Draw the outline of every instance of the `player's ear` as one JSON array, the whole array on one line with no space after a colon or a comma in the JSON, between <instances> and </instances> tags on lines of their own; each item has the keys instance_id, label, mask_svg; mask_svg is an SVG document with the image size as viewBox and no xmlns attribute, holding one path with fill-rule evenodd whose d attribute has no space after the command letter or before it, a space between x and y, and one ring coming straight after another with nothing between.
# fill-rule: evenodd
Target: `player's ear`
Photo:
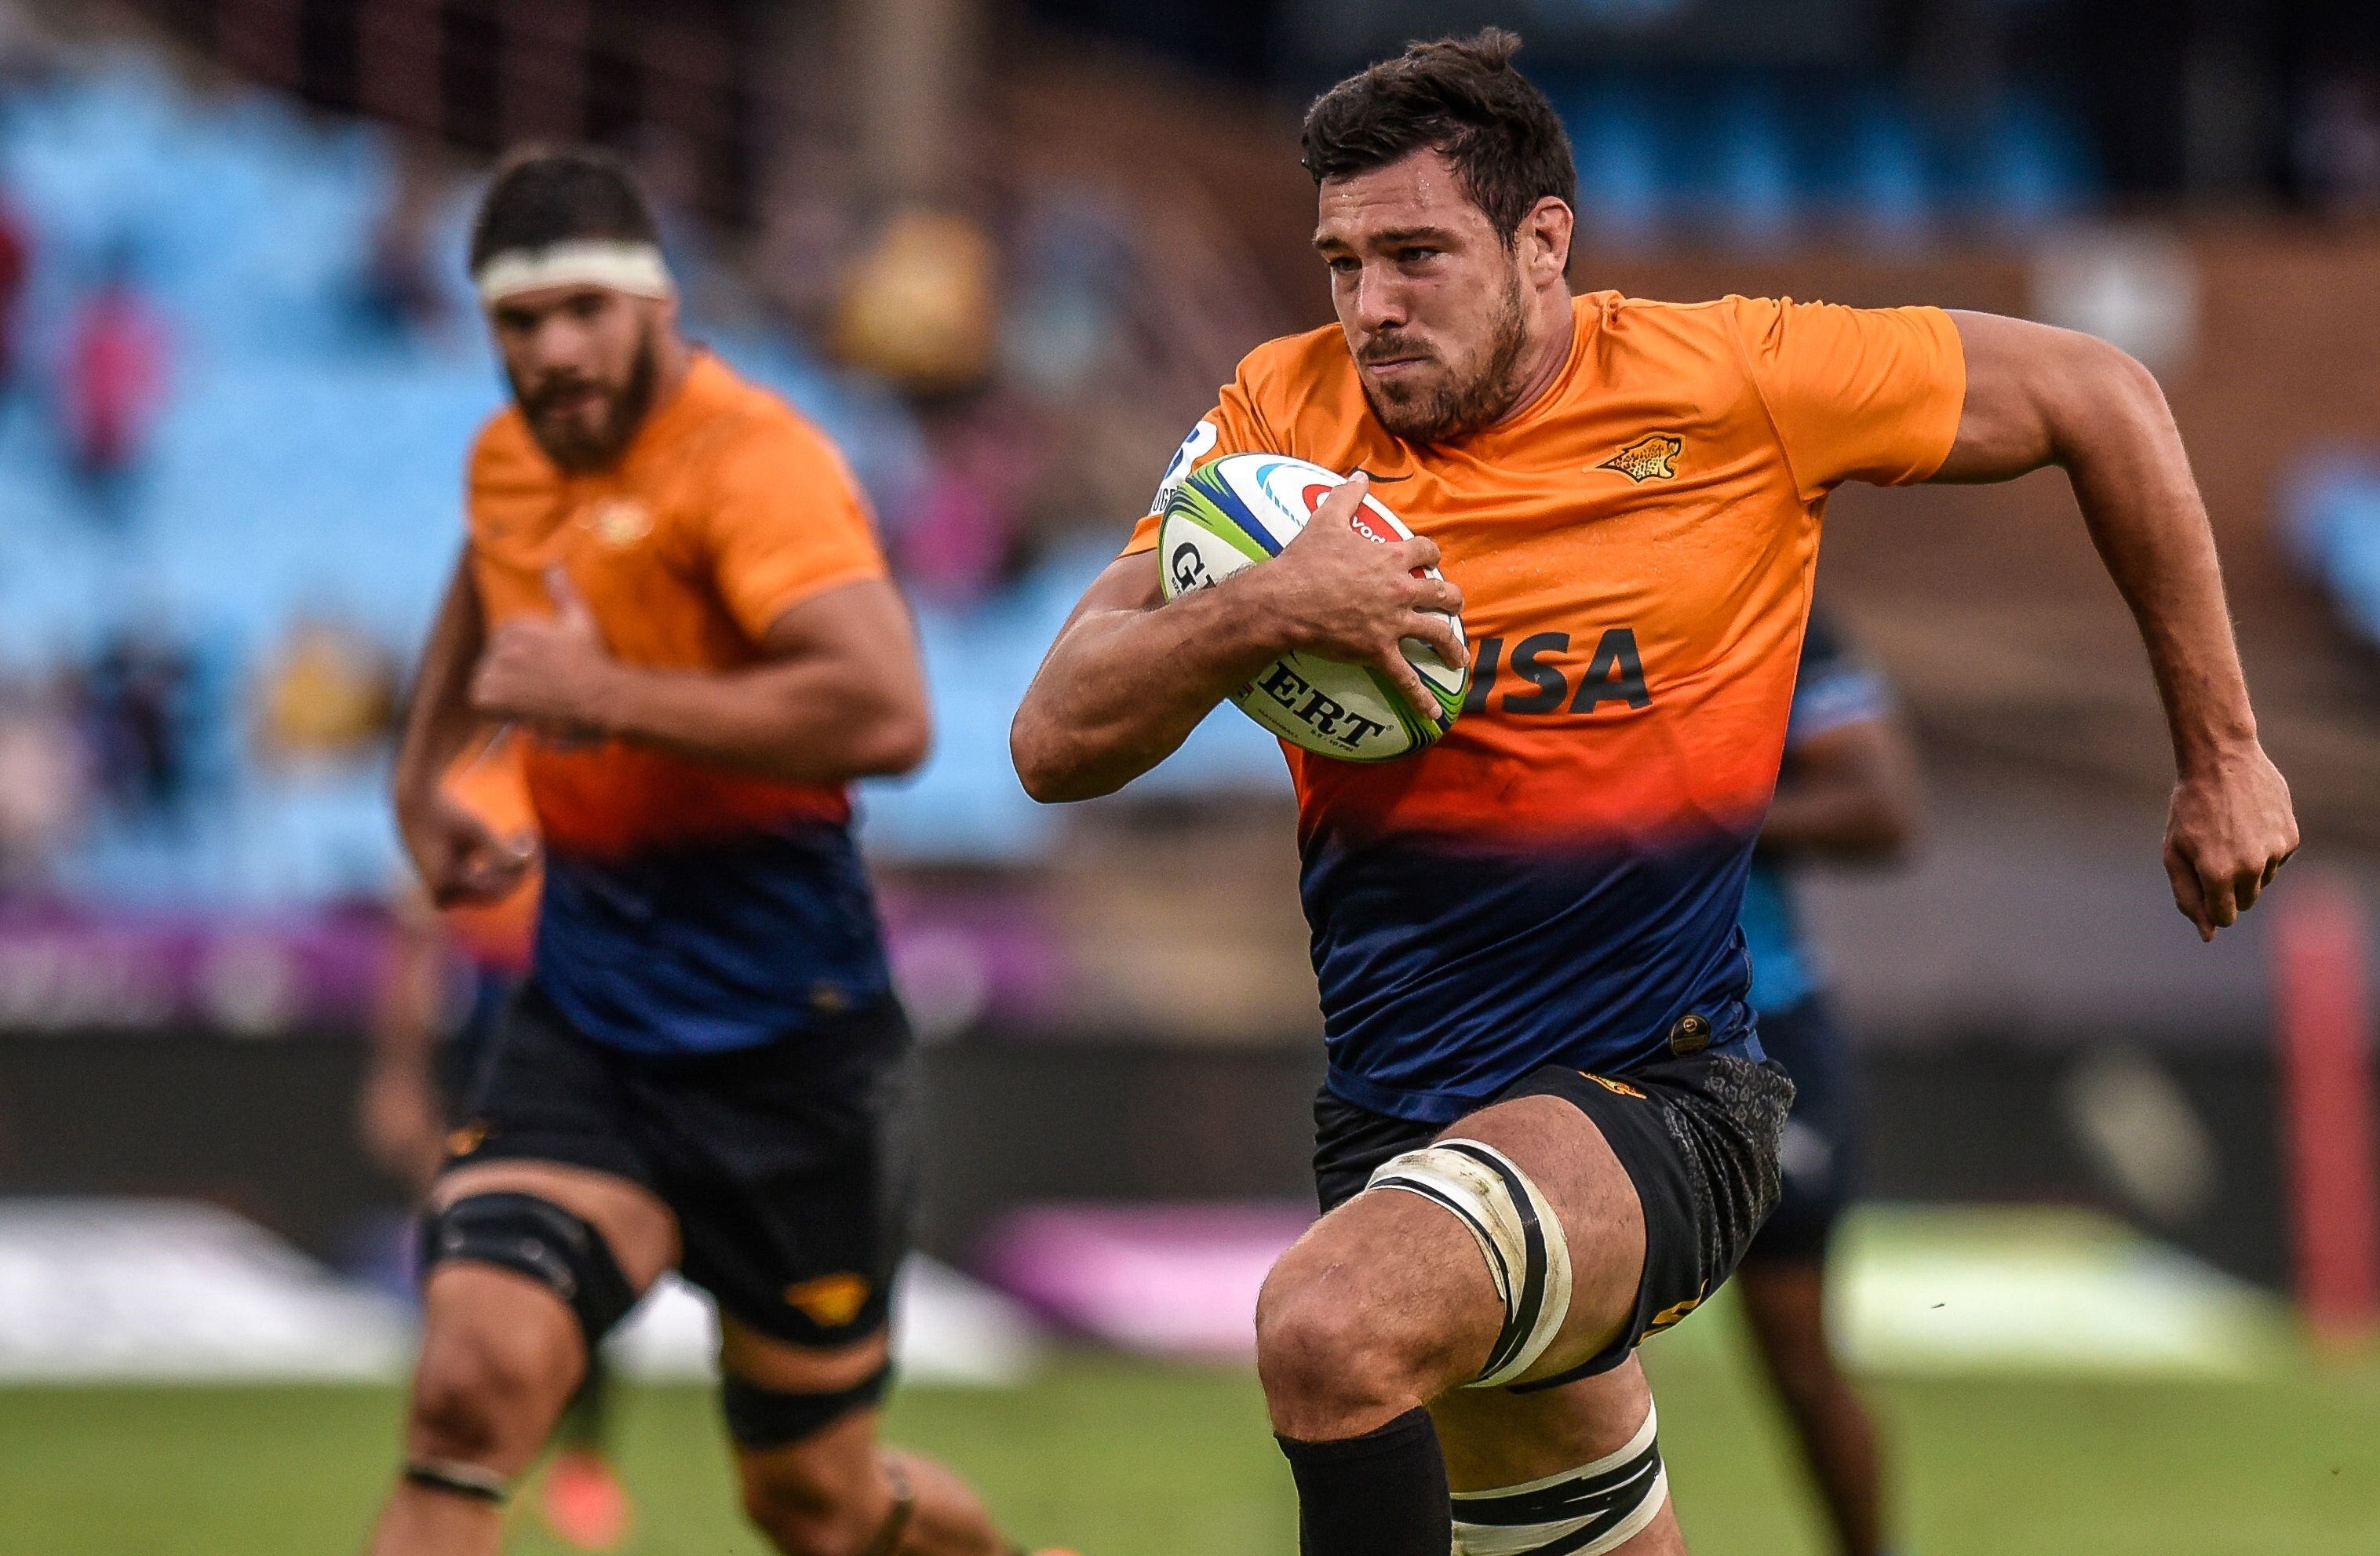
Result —
<instances>
[{"instance_id":1,"label":"player's ear","mask_svg":"<svg viewBox=\"0 0 2380 1556\"><path fill-rule=\"evenodd\" d=\"M1574 228L1574 215L1568 203L1549 195L1540 200L1523 220L1521 237L1529 249L1524 257L1533 281L1543 284L1558 281L1566 274Z\"/></svg>"}]
</instances>

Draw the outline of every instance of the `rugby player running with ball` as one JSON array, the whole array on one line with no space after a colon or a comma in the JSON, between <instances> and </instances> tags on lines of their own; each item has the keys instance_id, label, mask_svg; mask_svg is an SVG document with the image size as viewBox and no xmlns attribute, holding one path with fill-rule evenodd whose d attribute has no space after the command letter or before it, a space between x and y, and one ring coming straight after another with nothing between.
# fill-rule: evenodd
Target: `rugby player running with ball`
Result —
<instances>
[{"instance_id":1,"label":"rugby player running with ball","mask_svg":"<svg viewBox=\"0 0 2380 1556\"><path fill-rule=\"evenodd\" d=\"M1792 1089L1755 1032L1738 914L1747 862L1777 776L1826 495L1841 481L1998 480L2060 465L2147 643L2180 768L2164 852L2177 903L2205 937L2235 920L2298 845L2287 787L2258 745L2206 520L2174 424L2149 373L2100 341L2010 318L1739 298L1685 307L1568 290L1575 168L1559 118L1511 64L1517 39L1497 31L1415 46L1326 92L1303 129L1338 326L1258 346L1190 436L1168 480L1211 455L1270 450L1353 473L1277 558L1162 606L1153 513L1077 607L1015 716L1012 751L1027 791L1053 802L1107 794L1163 760L1218 703L1285 650L1379 667L1421 711L1432 706L1399 639L1463 657L1441 610L1460 610L1475 650L1466 711L1443 740L1414 760L1371 766L1292 752L1304 882L1330 1052L1316 1162L1325 1216L1274 1268L1258 1304L1258 1366L1273 1424L1296 1479L1307 1556L1647 1555L1682 1550L1635 1343L1688 1313L1724 1280L1778 1197L1779 1135ZM1347 522L1375 491L1420 537L1383 546Z\"/></svg>"},{"instance_id":2,"label":"rugby player running with ball","mask_svg":"<svg viewBox=\"0 0 2380 1556\"><path fill-rule=\"evenodd\" d=\"M616 160L566 149L511 159L488 189L471 237L471 269L517 403L489 421L469 459L469 534L420 663L395 775L398 820L412 859L440 904L501 898L530 868L528 854L441 790L455 755L500 722L525 736L524 772L543 854L544 892L527 983L492 1039L423 1218L425 1331L405 1432L405 1465L370 1545L376 1556L491 1556L502 1542L501 1502L552 1432L601 1341L664 1270L677 1269L720 1304L724 1412L747 1512L789 1556L1002 1556L1010 1551L970 1491L939 1465L878 1447L876 1411L889 1375L889 1290L906 1242L908 1030L892 993L868 883L849 830L848 781L913 769L928 748L929 718L908 615L887 575L863 500L832 446L794 410L685 339L647 202Z\"/></svg>"}]
</instances>

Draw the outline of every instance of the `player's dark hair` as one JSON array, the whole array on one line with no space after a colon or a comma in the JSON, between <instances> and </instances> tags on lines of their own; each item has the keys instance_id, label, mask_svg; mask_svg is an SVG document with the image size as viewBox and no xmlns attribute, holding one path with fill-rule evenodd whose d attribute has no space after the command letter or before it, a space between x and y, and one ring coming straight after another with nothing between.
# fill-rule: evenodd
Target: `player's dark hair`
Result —
<instances>
[{"instance_id":1,"label":"player's dark hair","mask_svg":"<svg viewBox=\"0 0 2380 1556\"><path fill-rule=\"evenodd\" d=\"M1301 161L1318 182L1374 170L1428 146L1446 156L1461 187L1509 244L1515 239L1521 223L1540 200L1549 196L1576 204L1576 169L1567 132L1546 95L1512 66L1522 41L1511 30L1490 27L1469 36L1410 43L1403 52L1342 81L1314 101L1304 120Z\"/></svg>"},{"instance_id":2,"label":"player's dark hair","mask_svg":"<svg viewBox=\"0 0 2380 1556\"><path fill-rule=\"evenodd\" d=\"M658 241L656 224L641 188L626 164L613 154L592 147L532 145L514 151L499 165L482 199L471 233L468 263L474 273L495 255L516 249L535 249L571 240Z\"/></svg>"}]
</instances>

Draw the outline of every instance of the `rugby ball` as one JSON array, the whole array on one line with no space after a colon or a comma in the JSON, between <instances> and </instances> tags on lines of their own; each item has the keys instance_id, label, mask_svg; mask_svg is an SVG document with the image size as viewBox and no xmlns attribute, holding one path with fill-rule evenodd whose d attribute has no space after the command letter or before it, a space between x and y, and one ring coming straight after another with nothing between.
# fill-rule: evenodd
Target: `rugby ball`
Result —
<instances>
[{"instance_id":1,"label":"rugby ball","mask_svg":"<svg viewBox=\"0 0 2380 1556\"><path fill-rule=\"evenodd\" d=\"M1427 644L1407 638L1401 647L1434 699L1431 706L1415 711L1380 671L1293 651L1275 660L1230 699L1239 709L1277 736L1306 751L1334 759L1371 762L1400 759L1430 746L1453 724L1468 687L1468 669L1448 666ZM1214 459L1190 472L1167 495L1157 533L1164 596L1169 600L1204 589L1272 558L1303 530L1324 496L1346 478L1321 466L1274 454L1237 454ZM1384 545L1414 534L1387 506L1368 495L1352 521L1360 533ZM1461 641L1461 622L1449 616Z\"/></svg>"}]
</instances>

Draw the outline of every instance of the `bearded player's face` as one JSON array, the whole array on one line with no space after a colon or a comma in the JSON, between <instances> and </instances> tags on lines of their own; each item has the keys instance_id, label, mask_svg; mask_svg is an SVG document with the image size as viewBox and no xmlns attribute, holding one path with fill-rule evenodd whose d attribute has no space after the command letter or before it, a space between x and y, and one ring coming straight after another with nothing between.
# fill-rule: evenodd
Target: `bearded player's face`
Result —
<instances>
[{"instance_id":1,"label":"bearded player's face","mask_svg":"<svg viewBox=\"0 0 2380 1556\"><path fill-rule=\"evenodd\" d=\"M601 468L620 457L650 407L657 370L657 344L668 304L598 286L561 285L509 297L491 310L491 322L514 393L533 436L559 467L576 472Z\"/></svg>"},{"instance_id":2,"label":"bearded player's face","mask_svg":"<svg viewBox=\"0 0 2380 1556\"><path fill-rule=\"evenodd\" d=\"M1441 152L1426 148L1379 168L1321 184L1316 246L1330 269L1333 304L1374 413L1389 431L1411 442L1441 442L1492 422L1509 409L1519 390L1518 372L1526 342L1527 316L1522 259L1463 188Z\"/></svg>"}]
</instances>

